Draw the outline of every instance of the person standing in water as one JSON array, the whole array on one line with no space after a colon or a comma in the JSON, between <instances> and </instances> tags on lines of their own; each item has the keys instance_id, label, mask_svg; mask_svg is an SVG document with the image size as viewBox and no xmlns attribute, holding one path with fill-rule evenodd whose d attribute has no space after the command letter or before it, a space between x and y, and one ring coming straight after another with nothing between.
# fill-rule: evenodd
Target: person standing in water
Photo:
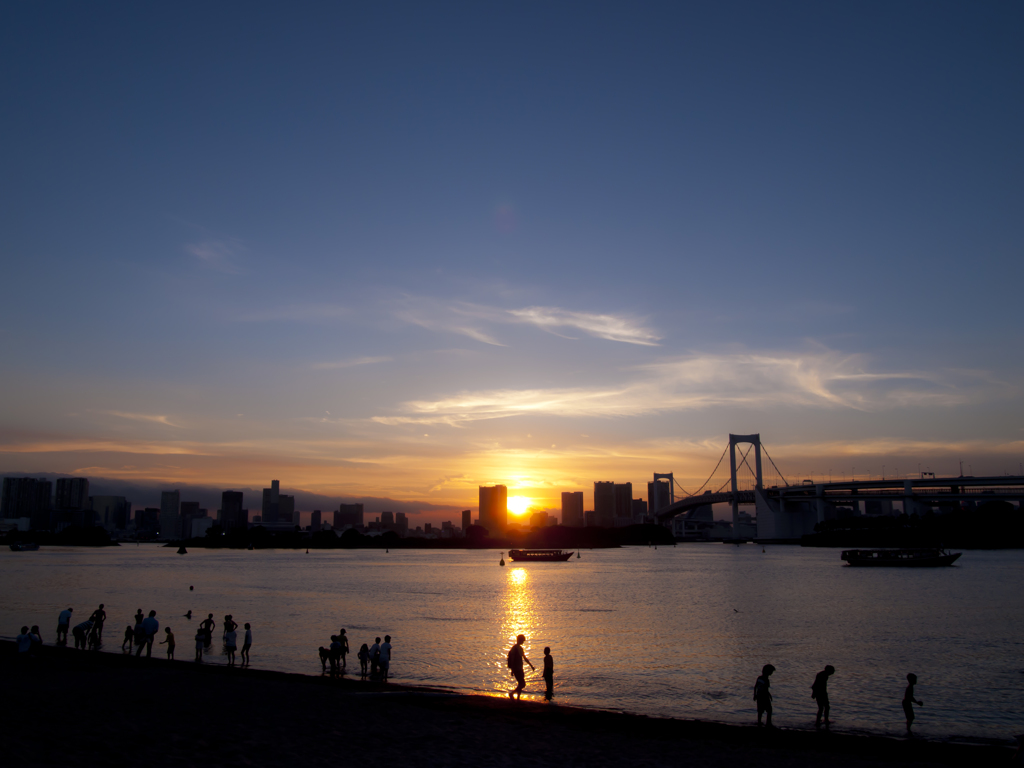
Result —
<instances>
[{"instance_id":1,"label":"person standing in water","mask_svg":"<svg viewBox=\"0 0 1024 768\"><path fill-rule=\"evenodd\" d=\"M174 660L175 639L170 627L166 627L165 630L166 639L159 644L168 644L167 655L168 660Z\"/></svg>"},{"instance_id":2,"label":"person standing in water","mask_svg":"<svg viewBox=\"0 0 1024 768\"><path fill-rule=\"evenodd\" d=\"M94 632L98 637L102 637L102 629L107 616L104 608L104 604L100 604L96 610L92 614L90 618L94 623Z\"/></svg>"},{"instance_id":3,"label":"person standing in water","mask_svg":"<svg viewBox=\"0 0 1024 768\"><path fill-rule=\"evenodd\" d=\"M516 637L516 642L509 651L507 657L507 664L512 674L518 682L517 686L515 690L509 692L509 699L521 699L521 694L526 685L523 663L525 662L531 666L531 670L535 670L535 668L526 656L523 648L526 638L521 634Z\"/></svg>"},{"instance_id":4,"label":"person standing in water","mask_svg":"<svg viewBox=\"0 0 1024 768\"><path fill-rule=\"evenodd\" d=\"M544 647L543 671L542 675L546 685L545 698L549 702L553 697L553 658L551 655L550 647Z\"/></svg>"},{"instance_id":5,"label":"person standing in water","mask_svg":"<svg viewBox=\"0 0 1024 768\"><path fill-rule=\"evenodd\" d=\"M212 644L212 634L216 624L216 623L211 612L207 618L200 623L200 627L205 635L205 644L207 648Z\"/></svg>"},{"instance_id":6,"label":"person standing in water","mask_svg":"<svg viewBox=\"0 0 1024 768\"><path fill-rule=\"evenodd\" d=\"M917 682L917 677L914 673L909 673L906 678L908 682L902 702L902 706L906 717L906 728L909 735L911 732L911 726L915 719L915 715L913 705L923 706L923 701L915 699L915 693L914 688Z\"/></svg>"},{"instance_id":7,"label":"person standing in water","mask_svg":"<svg viewBox=\"0 0 1024 768\"><path fill-rule=\"evenodd\" d=\"M762 674L756 679L753 697L756 703L757 711L757 725L762 726L762 716L766 715L766 727L773 727L772 722L772 696L769 689L770 685L769 679L771 675L775 670L774 666L767 664L762 669Z\"/></svg>"},{"instance_id":8,"label":"person standing in water","mask_svg":"<svg viewBox=\"0 0 1024 768\"><path fill-rule=\"evenodd\" d=\"M826 665L823 671L817 674L811 688L812 691L811 698L817 700L817 712L815 724L816 728L820 727L823 716L826 729L830 724L829 716L830 706L827 687L828 679L836 671L832 665Z\"/></svg>"},{"instance_id":9,"label":"person standing in water","mask_svg":"<svg viewBox=\"0 0 1024 768\"><path fill-rule=\"evenodd\" d=\"M73 609L69 607L59 614L57 632L57 645L67 645L67 637L72 616Z\"/></svg>"},{"instance_id":10,"label":"person standing in water","mask_svg":"<svg viewBox=\"0 0 1024 768\"><path fill-rule=\"evenodd\" d=\"M340 664L342 673L346 671L346 658L350 649L345 627L341 629L338 637L340 645Z\"/></svg>"},{"instance_id":11,"label":"person standing in water","mask_svg":"<svg viewBox=\"0 0 1024 768\"><path fill-rule=\"evenodd\" d=\"M385 635L384 640L380 647L379 666L383 682L387 682L388 680L392 648L390 635Z\"/></svg>"},{"instance_id":12,"label":"person standing in water","mask_svg":"<svg viewBox=\"0 0 1024 768\"><path fill-rule=\"evenodd\" d=\"M249 663L249 653L252 643L252 632L250 623L245 623L244 627L245 631L244 636L244 640L240 655L242 665L246 667Z\"/></svg>"}]
</instances>

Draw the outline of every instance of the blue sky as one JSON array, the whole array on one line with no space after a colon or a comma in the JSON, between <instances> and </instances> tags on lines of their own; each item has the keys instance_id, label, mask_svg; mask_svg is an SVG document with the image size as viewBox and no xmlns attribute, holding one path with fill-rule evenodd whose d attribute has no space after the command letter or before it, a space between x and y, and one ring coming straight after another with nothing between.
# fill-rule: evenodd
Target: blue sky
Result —
<instances>
[{"instance_id":1,"label":"blue sky","mask_svg":"<svg viewBox=\"0 0 1024 768\"><path fill-rule=\"evenodd\" d=\"M82 472L112 479L261 487L272 477L307 492L467 506L481 483L504 482L550 507L561 490L590 489L594 480L645 482L655 470L702 481L731 432L759 432L783 470L800 477L840 466L925 465L951 473L963 457L977 474L1016 471L1024 455L1020 355L1024 172L1024 10L1016 3L388 4L104 4L10 4L0 11L0 242L5 288L0 310L0 467L12 472Z\"/></svg>"}]
</instances>

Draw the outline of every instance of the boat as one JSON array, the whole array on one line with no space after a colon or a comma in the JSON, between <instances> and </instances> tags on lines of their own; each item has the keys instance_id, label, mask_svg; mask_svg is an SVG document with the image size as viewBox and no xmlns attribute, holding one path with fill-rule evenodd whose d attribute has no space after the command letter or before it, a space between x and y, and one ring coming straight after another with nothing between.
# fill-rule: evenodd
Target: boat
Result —
<instances>
[{"instance_id":1,"label":"boat","mask_svg":"<svg viewBox=\"0 0 1024 768\"><path fill-rule=\"evenodd\" d=\"M39 545L35 543L23 542L16 542L9 545L11 551L35 551L39 550Z\"/></svg>"},{"instance_id":2,"label":"boat","mask_svg":"<svg viewBox=\"0 0 1024 768\"><path fill-rule=\"evenodd\" d=\"M509 560L521 562L547 562L566 561L570 559L574 553L560 550L509 550Z\"/></svg>"},{"instance_id":3,"label":"boat","mask_svg":"<svg viewBox=\"0 0 1024 768\"><path fill-rule=\"evenodd\" d=\"M870 549L846 550L842 552L841 559L847 562L849 566L888 567L928 567L951 566L963 553L952 553L940 548L903 548L901 549Z\"/></svg>"}]
</instances>

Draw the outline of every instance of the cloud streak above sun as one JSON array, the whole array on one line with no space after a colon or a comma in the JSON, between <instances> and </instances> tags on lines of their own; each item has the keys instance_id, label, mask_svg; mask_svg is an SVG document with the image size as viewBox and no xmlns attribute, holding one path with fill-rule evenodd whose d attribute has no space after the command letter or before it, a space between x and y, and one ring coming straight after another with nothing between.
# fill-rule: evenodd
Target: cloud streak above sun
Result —
<instances>
[{"instance_id":1,"label":"cloud streak above sun","mask_svg":"<svg viewBox=\"0 0 1024 768\"><path fill-rule=\"evenodd\" d=\"M604 386L466 391L434 400L413 400L402 404L400 414L374 417L381 424L444 424L458 426L477 421L531 414L541 414L568 417L626 417L666 411L680 411L722 406L766 407L775 405L876 411L899 407L926 406L949 407L965 404L997 392L1008 394L1011 388L992 381L982 373L958 371L924 372L870 372L863 357L826 351L812 354L761 354L693 355L627 369L622 383Z\"/></svg>"},{"instance_id":2,"label":"cloud streak above sun","mask_svg":"<svg viewBox=\"0 0 1024 768\"><path fill-rule=\"evenodd\" d=\"M579 312L557 307L533 306L515 309L503 309L466 302L444 302L436 299L407 296L399 304L394 315L402 321L434 331L460 334L491 345L506 346L497 336L493 326L528 325L569 339L565 332L581 332L595 338L645 346L658 346L661 337L641 319L629 314Z\"/></svg>"}]
</instances>

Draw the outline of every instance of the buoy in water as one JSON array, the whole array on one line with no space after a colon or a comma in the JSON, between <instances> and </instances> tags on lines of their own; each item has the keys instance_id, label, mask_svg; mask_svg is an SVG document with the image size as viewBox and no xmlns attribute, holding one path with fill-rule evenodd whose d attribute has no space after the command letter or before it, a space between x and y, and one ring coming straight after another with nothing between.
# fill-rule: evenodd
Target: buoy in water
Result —
<instances>
[{"instance_id":1,"label":"buoy in water","mask_svg":"<svg viewBox=\"0 0 1024 768\"><path fill-rule=\"evenodd\" d=\"M177 551L177 554L181 555L183 554L187 554L187 551L184 545L180 545Z\"/></svg>"},{"instance_id":2,"label":"buoy in water","mask_svg":"<svg viewBox=\"0 0 1024 768\"><path fill-rule=\"evenodd\" d=\"M306 554L309 554L309 551L307 547Z\"/></svg>"},{"instance_id":3,"label":"buoy in water","mask_svg":"<svg viewBox=\"0 0 1024 768\"><path fill-rule=\"evenodd\" d=\"M580 559L580 553L581 552L577 551L577 559Z\"/></svg>"},{"instance_id":4,"label":"buoy in water","mask_svg":"<svg viewBox=\"0 0 1024 768\"><path fill-rule=\"evenodd\" d=\"M499 554L501 558L499 564L501 567L505 566L505 560L504 562L503 552Z\"/></svg>"}]
</instances>

